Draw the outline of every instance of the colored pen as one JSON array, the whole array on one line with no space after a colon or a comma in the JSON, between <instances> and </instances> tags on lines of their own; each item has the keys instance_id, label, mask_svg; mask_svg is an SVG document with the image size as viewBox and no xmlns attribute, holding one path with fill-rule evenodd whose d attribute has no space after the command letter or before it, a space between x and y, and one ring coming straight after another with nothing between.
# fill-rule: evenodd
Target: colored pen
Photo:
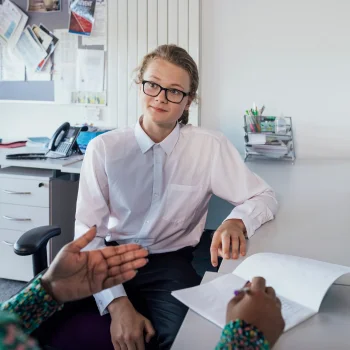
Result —
<instances>
[{"instance_id":1,"label":"colored pen","mask_svg":"<svg viewBox=\"0 0 350 350\"><path fill-rule=\"evenodd\" d=\"M238 290L235 290L234 293L235 296L237 296L241 293L249 292L250 290L250 288L249 287L245 287Z\"/></svg>"}]
</instances>

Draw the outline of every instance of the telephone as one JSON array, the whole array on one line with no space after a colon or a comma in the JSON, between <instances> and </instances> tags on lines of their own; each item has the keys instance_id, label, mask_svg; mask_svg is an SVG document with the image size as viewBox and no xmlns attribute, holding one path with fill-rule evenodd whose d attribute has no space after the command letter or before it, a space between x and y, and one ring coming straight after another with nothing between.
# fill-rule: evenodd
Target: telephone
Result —
<instances>
[{"instance_id":1,"label":"telephone","mask_svg":"<svg viewBox=\"0 0 350 350\"><path fill-rule=\"evenodd\" d=\"M81 154L81 152L76 140L78 136L81 131L88 131L88 126L78 127L72 127L67 121L56 130L51 139L48 147L49 151L44 155L48 158L57 158L68 157L74 152Z\"/></svg>"},{"instance_id":2,"label":"telephone","mask_svg":"<svg viewBox=\"0 0 350 350\"><path fill-rule=\"evenodd\" d=\"M65 158L70 156L74 152L81 154L82 153L76 141L78 136L81 131L88 131L88 126L78 127L71 127L69 123L65 121L55 132L51 139L49 144L47 153L28 153L10 154L6 155L6 159L30 160L33 159L60 158Z\"/></svg>"}]
</instances>

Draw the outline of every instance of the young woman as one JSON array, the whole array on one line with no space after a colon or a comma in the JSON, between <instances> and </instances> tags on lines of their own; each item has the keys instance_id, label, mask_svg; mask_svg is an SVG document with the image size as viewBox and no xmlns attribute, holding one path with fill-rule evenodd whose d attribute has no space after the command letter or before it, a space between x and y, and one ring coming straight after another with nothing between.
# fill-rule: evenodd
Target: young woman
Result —
<instances>
[{"instance_id":1,"label":"young woman","mask_svg":"<svg viewBox=\"0 0 350 350\"><path fill-rule=\"evenodd\" d=\"M237 151L223 134L187 125L190 105L196 100L199 80L197 66L188 53L183 49L174 45L163 45L145 56L138 70L136 82L139 88L139 97L143 112L135 126L109 132L92 140L88 147L82 167L76 214L76 233L77 237L91 225L97 223L98 236L89 248L130 243L137 243L147 248L150 253L148 265L140 270L134 280L94 295L101 314L110 313L105 317L95 317L93 337L105 337L107 327L111 335L110 349L120 350L169 349L188 309L170 295L173 290L194 286L199 283L200 279L191 265L193 251L200 239L204 228L210 196L214 194L232 203L236 206L214 235L210 251L213 267L218 265L218 257L235 258L246 253L246 238L251 236L260 225L273 218L277 208L277 203L273 192L268 185L246 167ZM79 342L79 334L75 331L75 339ZM89 337L85 332L80 338Z\"/></svg>"}]
</instances>

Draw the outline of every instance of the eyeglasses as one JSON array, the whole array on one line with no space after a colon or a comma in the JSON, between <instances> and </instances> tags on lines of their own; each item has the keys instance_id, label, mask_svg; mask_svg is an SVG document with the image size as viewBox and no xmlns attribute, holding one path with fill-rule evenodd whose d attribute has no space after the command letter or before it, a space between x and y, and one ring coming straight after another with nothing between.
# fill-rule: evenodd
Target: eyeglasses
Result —
<instances>
[{"instance_id":1,"label":"eyeglasses","mask_svg":"<svg viewBox=\"0 0 350 350\"><path fill-rule=\"evenodd\" d=\"M165 95L167 100L172 103L180 104L185 97L189 95L189 93L186 93L180 90L164 88L158 84L154 83L155 82L143 80L142 83L143 87L143 91L146 95L154 97L158 96L161 92L163 90L165 91Z\"/></svg>"}]
</instances>

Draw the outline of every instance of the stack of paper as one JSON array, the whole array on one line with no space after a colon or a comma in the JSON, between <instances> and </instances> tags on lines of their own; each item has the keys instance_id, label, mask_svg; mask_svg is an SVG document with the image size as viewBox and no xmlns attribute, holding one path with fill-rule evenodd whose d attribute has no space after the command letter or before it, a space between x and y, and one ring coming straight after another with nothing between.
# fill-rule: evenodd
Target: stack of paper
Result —
<instances>
[{"instance_id":1,"label":"stack of paper","mask_svg":"<svg viewBox=\"0 0 350 350\"><path fill-rule=\"evenodd\" d=\"M273 286L282 303L282 314L285 321L285 331L286 331L318 313L322 301L328 289L335 280L345 274L350 273L350 267L343 266L294 256L269 253L259 253L245 259L232 274L228 274L200 286L172 292L172 295L193 310L210 321L223 328L226 322L226 310L228 302L233 298L234 290L241 289L247 281L256 276L265 277L268 286Z\"/></svg>"},{"instance_id":2,"label":"stack of paper","mask_svg":"<svg viewBox=\"0 0 350 350\"><path fill-rule=\"evenodd\" d=\"M253 144L249 145L251 151L256 152L265 156L273 158L279 158L285 156L289 151L290 147L283 142L279 140L275 140L274 142L266 142L266 144Z\"/></svg>"}]
</instances>

